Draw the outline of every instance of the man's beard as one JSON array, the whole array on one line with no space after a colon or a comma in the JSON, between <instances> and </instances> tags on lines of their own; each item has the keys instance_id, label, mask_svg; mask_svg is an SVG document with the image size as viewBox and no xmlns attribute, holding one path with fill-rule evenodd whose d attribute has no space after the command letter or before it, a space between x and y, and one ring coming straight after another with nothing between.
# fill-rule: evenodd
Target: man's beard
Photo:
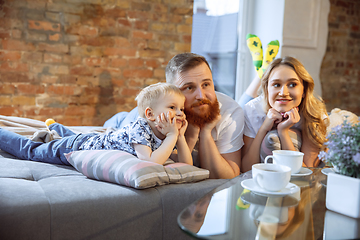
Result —
<instances>
[{"instance_id":1,"label":"man's beard","mask_svg":"<svg viewBox=\"0 0 360 240\"><path fill-rule=\"evenodd\" d=\"M190 109L185 108L184 113L185 111L186 118L189 124L197 126L201 128L206 124L212 122L220 113L219 103L216 99L214 103L210 101L211 100L203 99L191 105ZM202 104L206 104L209 106L208 110L204 113L198 113L192 108L202 105Z\"/></svg>"}]
</instances>

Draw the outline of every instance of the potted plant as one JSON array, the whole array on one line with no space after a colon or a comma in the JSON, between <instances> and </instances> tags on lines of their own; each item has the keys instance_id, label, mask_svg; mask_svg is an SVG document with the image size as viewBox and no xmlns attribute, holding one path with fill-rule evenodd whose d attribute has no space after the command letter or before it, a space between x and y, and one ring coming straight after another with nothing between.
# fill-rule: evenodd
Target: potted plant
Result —
<instances>
[{"instance_id":1,"label":"potted plant","mask_svg":"<svg viewBox=\"0 0 360 240\"><path fill-rule=\"evenodd\" d=\"M355 218L360 218L360 123L352 124L344 120L344 123L333 128L328 136L328 140L325 145L326 149L319 154L319 158L329 165L333 166L336 173L329 173L327 179L326 202L326 207L330 210Z\"/></svg>"}]
</instances>

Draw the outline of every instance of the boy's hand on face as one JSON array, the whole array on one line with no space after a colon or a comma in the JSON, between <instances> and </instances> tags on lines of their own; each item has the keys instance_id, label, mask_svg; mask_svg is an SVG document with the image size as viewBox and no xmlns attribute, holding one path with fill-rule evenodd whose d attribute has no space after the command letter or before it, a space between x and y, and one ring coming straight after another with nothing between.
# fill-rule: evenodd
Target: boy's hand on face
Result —
<instances>
[{"instance_id":1,"label":"boy's hand on face","mask_svg":"<svg viewBox=\"0 0 360 240\"><path fill-rule=\"evenodd\" d=\"M179 130L179 135L184 136L185 133L187 129L188 125L188 123L186 119L185 120L184 118L183 123L180 129Z\"/></svg>"},{"instance_id":2,"label":"boy's hand on face","mask_svg":"<svg viewBox=\"0 0 360 240\"><path fill-rule=\"evenodd\" d=\"M161 113L157 118L157 124L156 126L157 128L163 135L168 136L168 134L175 134L177 135L179 131L178 130L176 126L176 119L170 117L170 112L165 113Z\"/></svg>"}]
</instances>

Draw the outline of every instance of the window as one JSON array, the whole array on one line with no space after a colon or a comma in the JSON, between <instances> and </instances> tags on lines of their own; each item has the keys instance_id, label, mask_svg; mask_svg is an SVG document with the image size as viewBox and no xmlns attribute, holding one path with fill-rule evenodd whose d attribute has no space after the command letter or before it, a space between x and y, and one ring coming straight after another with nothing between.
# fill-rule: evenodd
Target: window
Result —
<instances>
[{"instance_id":1,"label":"window","mask_svg":"<svg viewBox=\"0 0 360 240\"><path fill-rule=\"evenodd\" d=\"M194 3L193 28L192 33L192 46L191 51L205 57L211 66L216 91L222 92L235 99L236 87L236 74L238 54L238 30L237 32L239 5L240 0L195 0Z\"/></svg>"}]
</instances>

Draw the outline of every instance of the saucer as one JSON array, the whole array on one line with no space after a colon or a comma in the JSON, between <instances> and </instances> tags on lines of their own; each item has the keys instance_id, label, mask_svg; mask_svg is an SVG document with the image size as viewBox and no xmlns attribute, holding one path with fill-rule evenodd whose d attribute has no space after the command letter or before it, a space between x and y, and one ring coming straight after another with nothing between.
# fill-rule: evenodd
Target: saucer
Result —
<instances>
[{"instance_id":1,"label":"saucer","mask_svg":"<svg viewBox=\"0 0 360 240\"><path fill-rule=\"evenodd\" d=\"M300 189L297 185L292 183L288 183L288 184L285 188L281 190L276 192L268 191L259 187L253 180L254 179L246 179L241 182L241 185L242 187L261 195L272 195L283 196L295 193L299 191L300 191Z\"/></svg>"},{"instance_id":2,"label":"saucer","mask_svg":"<svg viewBox=\"0 0 360 240\"><path fill-rule=\"evenodd\" d=\"M324 168L320 171L325 175L328 175L330 173L336 173L334 169L335 168Z\"/></svg>"},{"instance_id":3,"label":"saucer","mask_svg":"<svg viewBox=\"0 0 360 240\"><path fill-rule=\"evenodd\" d=\"M313 173L312 170L311 170L307 168L301 167L300 171L297 173L291 174L291 176L305 176L309 175Z\"/></svg>"}]
</instances>

